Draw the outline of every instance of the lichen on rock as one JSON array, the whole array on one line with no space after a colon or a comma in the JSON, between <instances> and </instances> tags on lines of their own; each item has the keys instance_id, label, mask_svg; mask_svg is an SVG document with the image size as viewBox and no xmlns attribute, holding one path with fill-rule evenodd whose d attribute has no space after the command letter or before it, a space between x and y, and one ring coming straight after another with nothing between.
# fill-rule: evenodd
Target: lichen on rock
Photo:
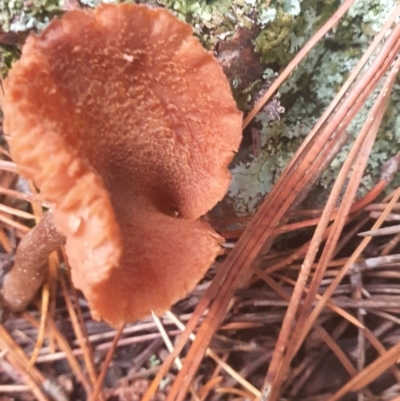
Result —
<instances>
[{"instance_id":1,"label":"lichen on rock","mask_svg":"<svg viewBox=\"0 0 400 401\"><path fill-rule=\"evenodd\" d=\"M395 6L395 0L357 0L348 13L333 31L328 34L311 52L280 88L281 102L286 111L279 120L271 121L262 110L256 117L255 123L259 130L262 147L258 155L254 156L250 145L247 150L247 158L243 159L243 155L232 168L234 177L229 192L229 201L239 215L253 214L260 202L277 180L296 150L327 107ZM261 53L261 57L273 65L276 70L282 68L293 58L299 47L303 45L339 5L339 1L322 3L317 7L308 0L288 2L274 2L276 9L275 18L281 18L284 11L281 3L301 3L301 11L292 15L291 30L285 37L279 39L281 54L272 45L260 46L260 37L271 37L274 32L268 32L268 27L273 29L279 25L273 18L268 21L256 42L256 47ZM382 165L391 156L400 151L400 119L397 112L400 99L400 83L396 83L391 96L391 101L382 126L379 131L358 195L362 195L373 186L379 176ZM350 139L322 176L318 184L320 189L330 190L352 143L360 130L379 92L377 88L347 130Z\"/></svg>"},{"instance_id":2,"label":"lichen on rock","mask_svg":"<svg viewBox=\"0 0 400 401\"><path fill-rule=\"evenodd\" d=\"M180 18L191 24L193 27L195 35L199 37L205 47L209 49L213 49L219 41L231 36L239 29L245 27L250 28L255 24L258 11L264 1L258 0L215 0L211 2L204 0L157 0L158 4L166 7L176 14Z\"/></svg>"},{"instance_id":3,"label":"lichen on rock","mask_svg":"<svg viewBox=\"0 0 400 401\"><path fill-rule=\"evenodd\" d=\"M5 32L11 31L14 32L19 32L34 29L40 30L44 28L54 15L58 15L62 12L65 0L35 0L31 1L17 0L0 0L0 25Z\"/></svg>"}]
</instances>

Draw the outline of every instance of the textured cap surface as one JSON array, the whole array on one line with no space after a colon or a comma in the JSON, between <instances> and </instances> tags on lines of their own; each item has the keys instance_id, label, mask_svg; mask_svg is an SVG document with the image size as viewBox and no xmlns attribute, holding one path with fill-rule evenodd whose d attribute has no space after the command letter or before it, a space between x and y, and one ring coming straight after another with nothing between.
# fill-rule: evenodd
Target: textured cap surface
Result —
<instances>
[{"instance_id":1,"label":"textured cap surface","mask_svg":"<svg viewBox=\"0 0 400 401\"><path fill-rule=\"evenodd\" d=\"M57 226L67 237L66 249L72 269L74 284L85 292L94 313L113 324L145 316L153 309L160 313L193 287L219 252L219 239L207 224L182 219L195 220L216 204L225 194L230 178L227 167L240 143L242 117L233 100L228 83L218 63L191 35L191 28L167 11L140 5L100 5L96 10L72 11L51 22L41 35L29 37L23 49L22 57L14 66L5 82L4 115L4 128L9 140L13 157L23 175L35 180L45 197L56 204L54 215ZM130 291L140 302L132 298L106 306L100 299L103 292L126 294ZM175 281L178 287L171 287L167 295L156 286ZM129 291L117 284L117 277L128 284ZM178 279L176 274L190 274L189 278ZM158 265L164 260L168 261L157 274ZM157 299L154 305L147 305L145 300ZM145 253L152 253L150 260L144 258ZM121 307L124 313L114 310Z\"/></svg>"}]
</instances>

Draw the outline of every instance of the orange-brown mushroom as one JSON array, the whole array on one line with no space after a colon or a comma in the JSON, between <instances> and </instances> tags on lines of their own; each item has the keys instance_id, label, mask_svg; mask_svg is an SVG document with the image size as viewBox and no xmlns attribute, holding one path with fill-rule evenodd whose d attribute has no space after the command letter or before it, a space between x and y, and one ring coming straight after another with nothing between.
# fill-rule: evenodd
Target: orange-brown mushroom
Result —
<instances>
[{"instance_id":1,"label":"orange-brown mushroom","mask_svg":"<svg viewBox=\"0 0 400 401\"><path fill-rule=\"evenodd\" d=\"M206 52L192 35L190 26L178 20L168 11L140 5L100 5L96 10L72 11L55 20L38 36L30 36L23 49L21 58L13 67L4 83L4 129L10 143L12 155L22 174L36 182L45 198L54 203L54 219L57 227L66 237L66 250L72 269L73 282L87 297L94 315L115 325L147 316L152 309L159 315L192 289L219 253L221 239L208 224L196 220L220 200L226 192L230 178L227 167L241 140L241 114L237 109L227 81L219 65L210 53Z\"/></svg>"}]
</instances>

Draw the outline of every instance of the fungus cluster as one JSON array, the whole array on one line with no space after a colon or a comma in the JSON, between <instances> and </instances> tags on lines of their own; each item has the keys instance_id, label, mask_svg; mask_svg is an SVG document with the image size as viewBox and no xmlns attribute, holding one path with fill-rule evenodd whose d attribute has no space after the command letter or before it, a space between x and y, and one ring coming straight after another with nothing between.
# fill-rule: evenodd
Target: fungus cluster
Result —
<instances>
[{"instance_id":1,"label":"fungus cluster","mask_svg":"<svg viewBox=\"0 0 400 401\"><path fill-rule=\"evenodd\" d=\"M200 279L219 253L222 240L209 225L199 219L223 197L229 185L230 177L227 167L240 143L242 117L233 100L229 85L218 63L193 36L190 26L178 20L168 11L141 5L119 4L100 6L94 10L80 10L68 12L60 19L54 19L41 34L30 36L23 48L21 59L13 67L4 83L4 130L10 145L12 156L21 174L35 181L43 197L54 204L53 214L56 227L66 238L66 252L69 260L74 285L82 291L89 302L94 317L104 319L113 326L145 317L152 311L159 315L189 292Z\"/></svg>"}]
</instances>

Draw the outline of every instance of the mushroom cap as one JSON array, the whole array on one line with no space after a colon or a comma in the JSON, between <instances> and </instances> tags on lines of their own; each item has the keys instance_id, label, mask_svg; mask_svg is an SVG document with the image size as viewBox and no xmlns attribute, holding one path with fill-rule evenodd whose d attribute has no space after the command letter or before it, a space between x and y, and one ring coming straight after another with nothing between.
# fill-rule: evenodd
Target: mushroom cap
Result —
<instances>
[{"instance_id":1,"label":"mushroom cap","mask_svg":"<svg viewBox=\"0 0 400 401\"><path fill-rule=\"evenodd\" d=\"M123 238L127 238L120 264L129 268L112 269L111 273L108 279L91 286L84 293L94 306L98 317L112 316L111 323L115 324L123 321L134 312L135 316L149 316L149 304L152 311L158 315L162 313L179 299L188 294L202 277L217 255L221 253L220 238L206 222L177 219L163 214L143 212L131 214L122 228ZM77 275L85 272L80 268L79 273L75 273L75 281L82 282L89 282L92 280L82 280ZM103 294L109 295L104 298Z\"/></svg>"},{"instance_id":2,"label":"mushroom cap","mask_svg":"<svg viewBox=\"0 0 400 401\"><path fill-rule=\"evenodd\" d=\"M224 196L231 179L227 167L240 143L242 115L237 109L227 81L218 63L191 34L190 26L178 20L167 10L140 5L119 4L100 6L94 10L80 10L68 12L60 19L54 19L39 36L30 36L23 48L21 59L15 63L4 83L5 96L3 100L4 130L10 143L12 155L22 174L36 181L44 197L55 204L54 216L57 227L67 236L66 250L71 265L74 284L85 293L94 314L114 325L146 316L153 310L161 313L193 287L220 251L220 239L207 224L195 221ZM123 302L108 298L109 305L100 300L106 290L111 294L125 293ZM160 290L157 283L168 283L168 294ZM118 280L129 283L129 291L123 290ZM181 273L189 274L187 278L176 278Z\"/></svg>"}]
</instances>

